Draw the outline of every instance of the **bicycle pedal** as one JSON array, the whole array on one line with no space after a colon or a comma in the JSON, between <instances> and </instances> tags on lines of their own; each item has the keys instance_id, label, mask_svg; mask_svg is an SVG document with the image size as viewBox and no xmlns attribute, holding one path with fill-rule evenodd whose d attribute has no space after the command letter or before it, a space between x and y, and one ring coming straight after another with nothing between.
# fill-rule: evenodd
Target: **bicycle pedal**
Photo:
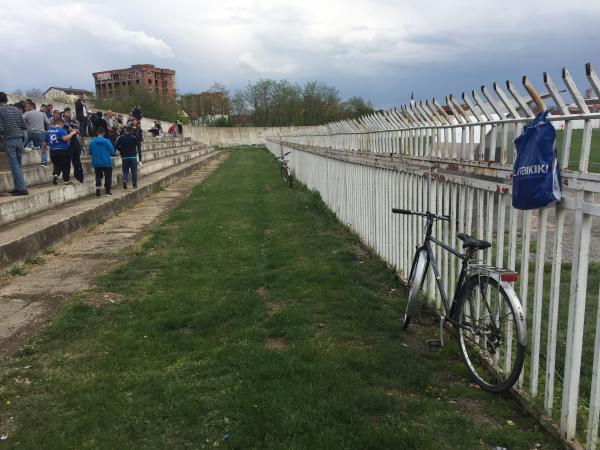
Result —
<instances>
[{"instance_id":1,"label":"bicycle pedal","mask_svg":"<svg viewBox=\"0 0 600 450\"><path fill-rule=\"evenodd\" d=\"M432 351L440 349L443 345L443 342L439 339L435 339L431 340L428 340L427 343L429 351L432 352Z\"/></svg>"}]
</instances>

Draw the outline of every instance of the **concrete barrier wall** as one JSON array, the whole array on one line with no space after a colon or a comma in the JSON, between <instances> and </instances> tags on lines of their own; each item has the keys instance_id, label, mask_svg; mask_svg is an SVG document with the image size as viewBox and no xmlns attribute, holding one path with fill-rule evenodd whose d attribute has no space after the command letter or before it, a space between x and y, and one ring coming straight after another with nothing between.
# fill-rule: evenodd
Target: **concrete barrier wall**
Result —
<instances>
[{"instance_id":1,"label":"concrete barrier wall","mask_svg":"<svg viewBox=\"0 0 600 450\"><path fill-rule=\"evenodd\" d=\"M219 146L228 147L242 145L264 145L266 142L266 137L272 135L279 135L303 128L304 127L204 127L198 126L184 125L184 136L189 137L193 140L211 146ZM141 125L145 132L151 128L155 119L143 117ZM52 101L53 106L57 109L63 110L67 106L71 107L74 115L74 104L56 102ZM27 97L9 94L8 97L9 104L15 103L21 100L26 100ZM50 103L50 101L42 99L36 98L32 99L38 108L43 104ZM166 133L173 122L160 121L164 133ZM105 111L91 106L87 106L92 112ZM126 116L128 114L120 113Z\"/></svg>"},{"instance_id":2,"label":"concrete barrier wall","mask_svg":"<svg viewBox=\"0 0 600 450\"><path fill-rule=\"evenodd\" d=\"M211 127L189 126L184 126L184 136L189 137L193 140L211 146L218 146L257 145L265 145L267 136L284 134L294 130L299 127Z\"/></svg>"}]
</instances>

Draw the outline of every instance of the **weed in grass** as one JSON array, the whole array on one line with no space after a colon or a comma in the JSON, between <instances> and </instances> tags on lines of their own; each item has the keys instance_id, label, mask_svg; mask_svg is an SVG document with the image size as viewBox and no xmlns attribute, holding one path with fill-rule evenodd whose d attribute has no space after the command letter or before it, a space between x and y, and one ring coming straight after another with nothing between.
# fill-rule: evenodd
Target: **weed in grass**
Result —
<instances>
[{"instance_id":1,"label":"weed in grass","mask_svg":"<svg viewBox=\"0 0 600 450\"><path fill-rule=\"evenodd\" d=\"M44 257L40 255L37 255L33 256L28 256L25 260L25 264L30 265L41 265L45 263L46 261Z\"/></svg>"},{"instance_id":2,"label":"weed in grass","mask_svg":"<svg viewBox=\"0 0 600 450\"><path fill-rule=\"evenodd\" d=\"M8 273L13 276L23 276L28 273L28 268L24 265L15 265L8 269Z\"/></svg>"},{"instance_id":3,"label":"weed in grass","mask_svg":"<svg viewBox=\"0 0 600 450\"><path fill-rule=\"evenodd\" d=\"M52 246L48 246L43 250L43 254L46 255L54 255L56 252L55 248Z\"/></svg>"}]
</instances>

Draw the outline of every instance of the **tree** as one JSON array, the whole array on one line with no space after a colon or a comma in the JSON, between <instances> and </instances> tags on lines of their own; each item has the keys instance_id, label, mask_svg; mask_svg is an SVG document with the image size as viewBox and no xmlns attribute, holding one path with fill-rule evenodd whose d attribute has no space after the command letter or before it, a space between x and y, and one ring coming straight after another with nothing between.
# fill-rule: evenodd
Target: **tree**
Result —
<instances>
[{"instance_id":1,"label":"tree","mask_svg":"<svg viewBox=\"0 0 600 450\"><path fill-rule=\"evenodd\" d=\"M37 88L30 88L25 91L25 95L30 98L42 98L43 94L43 92L41 89Z\"/></svg>"},{"instance_id":2,"label":"tree","mask_svg":"<svg viewBox=\"0 0 600 450\"><path fill-rule=\"evenodd\" d=\"M239 116L243 115L248 114L249 111L247 103L244 92L237 90L232 98L230 102L230 113L234 116Z\"/></svg>"},{"instance_id":3,"label":"tree","mask_svg":"<svg viewBox=\"0 0 600 450\"><path fill-rule=\"evenodd\" d=\"M173 97L160 97L155 93L148 92L142 88L134 88L117 97L108 99L96 98L94 102L94 106L100 109L112 110L124 113L129 113L136 105L141 107L144 116L172 122L176 120L176 116L179 106Z\"/></svg>"},{"instance_id":4,"label":"tree","mask_svg":"<svg viewBox=\"0 0 600 450\"><path fill-rule=\"evenodd\" d=\"M373 113L374 111L373 107L370 101L366 101L361 97L351 97L342 103L343 110L343 114L344 118L356 118L364 115Z\"/></svg>"},{"instance_id":5,"label":"tree","mask_svg":"<svg viewBox=\"0 0 600 450\"><path fill-rule=\"evenodd\" d=\"M255 126L283 126L316 125L338 120L353 118L373 112L372 104L359 97L352 97L343 102L336 87L316 81L306 82L303 87L286 80L261 79L255 82L249 82L245 90L238 90L231 98L225 86L220 83L213 83L207 91L197 94L187 94L182 96L180 104L193 120L209 126L231 126L236 124L249 123ZM250 114L252 118L250 122L246 119Z\"/></svg>"}]
</instances>

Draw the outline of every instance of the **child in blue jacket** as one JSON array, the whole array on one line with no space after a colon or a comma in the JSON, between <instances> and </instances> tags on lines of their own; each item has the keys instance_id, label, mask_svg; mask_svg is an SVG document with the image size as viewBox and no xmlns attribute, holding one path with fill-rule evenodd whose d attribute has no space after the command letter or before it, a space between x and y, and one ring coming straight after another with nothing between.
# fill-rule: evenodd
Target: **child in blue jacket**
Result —
<instances>
[{"instance_id":1,"label":"child in blue jacket","mask_svg":"<svg viewBox=\"0 0 600 450\"><path fill-rule=\"evenodd\" d=\"M100 197L101 193L100 187L103 176L105 180L104 184L106 195L112 195L111 191L112 181L112 163L111 156L115 156L116 154L115 150L110 140L104 137L105 131L103 127L99 127L96 131L97 137L91 140L89 147L89 152L92 158L92 165L95 171L95 175L96 195Z\"/></svg>"},{"instance_id":2,"label":"child in blue jacket","mask_svg":"<svg viewBox=\"0 0 600 450\"><path fill-rule=\"evenodd\" d=\"M57 185L59 176L62 174L63 181L67 184L72 184L70 180L71 160L69 150L69 141L76 136L76 131L67 132L64 128L64 119L58 118L51 127L47 130L45 140L50 149L50 156L53 163L53 184Z\"/></svg>"}]
</instances>

